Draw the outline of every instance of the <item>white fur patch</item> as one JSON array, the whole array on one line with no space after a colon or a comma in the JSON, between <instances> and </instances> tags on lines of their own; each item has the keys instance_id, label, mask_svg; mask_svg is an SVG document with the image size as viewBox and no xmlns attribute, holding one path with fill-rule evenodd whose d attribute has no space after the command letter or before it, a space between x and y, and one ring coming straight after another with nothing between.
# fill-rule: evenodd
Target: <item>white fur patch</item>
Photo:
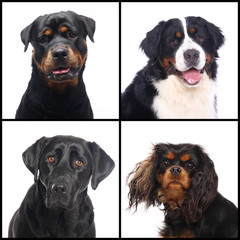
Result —
<instances>
[{"instance_id":1,"label":"white fur patch","mask_svg":"<svg viewBox=\"0 0 240 240\"><path fill-rule=\"evenodd\" d=\"M214 106L214 99L216 87L216 83L211 79L210 80L208 76L204 70L198 87L190 88L186 86L183 82L183 80L171 74L166 80L153 81L153 86L157 89L158 95L154 97L153 101L152 108L157 118L175 118L179 119L186 118L195 118L199 119L204 118L216 118L216 112Z\"/></svg>"},{"instance_id":2,"label":"white fur patch","mask_svg":"<svg viewBox=\"0 0 240 240\"><path fill-rule=\"evenodd\" d=\"M195 42L188 36L186 24L186 19L182 19L181 21L183 26L184 34L184 40L182 44L180 46L176 53L175 60L176 58L176 69L180 71L185 71L189 69L189 68L186 64L184 57L184 52L187 50L191 49L195 49L199 51L199 60L197 66L194 67L199 70L203 68L205 64L206 60L205 54L204 51L200 45L199 45Z\"/></svg>"}]
</instances>

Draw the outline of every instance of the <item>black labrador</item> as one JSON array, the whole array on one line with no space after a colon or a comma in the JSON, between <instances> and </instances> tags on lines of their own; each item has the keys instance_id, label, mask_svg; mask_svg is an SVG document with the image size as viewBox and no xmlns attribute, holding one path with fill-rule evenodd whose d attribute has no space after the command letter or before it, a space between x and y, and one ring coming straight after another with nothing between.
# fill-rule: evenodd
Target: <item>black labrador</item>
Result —
<instances>
[{"instance_id":1,"label":"black labrador","mask_svg":"<svg viewBox=\"0 0 240 240\"><path fill-rule=\"evenodd\" d=\"M23 160L28 169L33 173L35 182L28 191L20 207L13 216L9 226L9 237L72 237L79 237L90 238L95 237L95 228L93 206L87 192L88 185L91 178L91 187L95 190L100 182L106 178L111 172L115 165L112 159L94 142L89 142L77 137L69 136L56 136L51 138L43 137L27 149L23 154Z\"/></svg>"}]
</instances>

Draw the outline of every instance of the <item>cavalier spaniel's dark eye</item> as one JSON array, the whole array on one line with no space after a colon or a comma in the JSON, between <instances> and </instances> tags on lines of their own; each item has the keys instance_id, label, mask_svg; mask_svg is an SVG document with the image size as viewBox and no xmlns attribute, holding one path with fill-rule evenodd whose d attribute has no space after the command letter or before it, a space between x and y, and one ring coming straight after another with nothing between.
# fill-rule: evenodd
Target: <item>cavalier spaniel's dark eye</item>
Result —
<instances>
[{"instance_id":1,"label":"cavalier spaniel's dark eye","mask_svg":"<svg viewBox=\"0 0 240 240\"><path fill-rule=\"evenodd\" d=\"M167 160L163 160L162 164L164 167L168 167L170 165L170 161L166 159Z\"/></svg>"},{"instance_id":2,"label":"cavalier spaniel's dark eye","mask_svg":"<svg viewBox=\"0 0 240 240\"><path fill-rule=\"evenodd\" d=\"M195 168L194 164L190 162L186 162L185 167L185 168L189 170L193 170Z\"/></svg>"}]
</instances>

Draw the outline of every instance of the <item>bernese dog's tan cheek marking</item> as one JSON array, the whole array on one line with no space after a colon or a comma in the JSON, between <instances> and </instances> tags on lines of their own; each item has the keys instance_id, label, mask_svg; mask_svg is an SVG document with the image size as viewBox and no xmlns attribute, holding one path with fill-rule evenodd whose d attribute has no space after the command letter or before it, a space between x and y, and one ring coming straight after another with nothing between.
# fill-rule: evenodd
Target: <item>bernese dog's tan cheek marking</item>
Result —
<instances>
[{"instance_id":1,"label":"bernese dog's tan cheek marking","mask_svg":"<svg viewBox=\"0 0 240 240\"><path fill-rule=\"evenodd\" d=\"M213 59L211 55L210 54L206 54L206 59L207 63L212 63L213 61Z\"/></svg>"},{"instance_id":2,"label":"bernese dog's tan cheek marking","mask_svg":"<svg viewBox=\"0 0 240 240\"><path fill-rule=\"evenodd\" d=\"M165 68L166 68L170 67L170 63L171 64L175 65L175 58L164 58L162 62L162 66Z\"/></svg>"}]
</instances>

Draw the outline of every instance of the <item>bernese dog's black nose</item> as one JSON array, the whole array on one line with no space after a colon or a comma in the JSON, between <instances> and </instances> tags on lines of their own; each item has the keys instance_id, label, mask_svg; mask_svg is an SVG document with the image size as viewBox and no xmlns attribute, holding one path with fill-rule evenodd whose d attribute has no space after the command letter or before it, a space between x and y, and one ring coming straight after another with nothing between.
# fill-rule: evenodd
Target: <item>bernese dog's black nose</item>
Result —
<instances>
[{"instance_id":1,"label":"bernese dog's black nose","mask_svg":"<svg viewBox=\"0 0 240 240\"><path fill-rule=\"evenodd\" d=\"M188 64L190 66L194 66L198 63L199 57L200 54L198 50L194 49L188 49L188 50L184 52L184 58Z\"/></svg>"}]
</instances>

